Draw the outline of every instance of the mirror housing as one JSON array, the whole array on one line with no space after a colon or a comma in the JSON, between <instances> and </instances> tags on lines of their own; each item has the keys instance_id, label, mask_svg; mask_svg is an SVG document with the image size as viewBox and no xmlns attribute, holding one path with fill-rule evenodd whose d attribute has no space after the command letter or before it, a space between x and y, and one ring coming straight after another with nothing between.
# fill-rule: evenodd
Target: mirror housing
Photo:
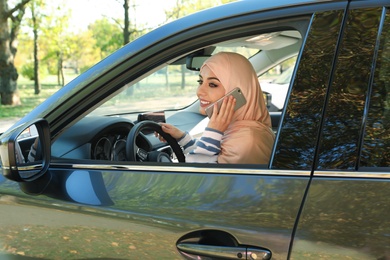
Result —
<instances>
[{"instance_id":1,"label":"mirror housing","mask_svg":"<svg viewBox=\"0 0 390 260\"><path fill-rule=\"evenodd\" d=\"M186 58L186 68L193 71L200 71L200 69L203 64L211 55L191 55Z\"/></svg>"},{"instance_id":2,"label":"mirror housing","mask_svg":"<svg viewBox=\"0 0 390 260\"><path fill-rule=\"evenodd\" d=\"M11 180L19 182L26 182L36 180L45 174L49 166L51 154L51 142L49 126L48 122L44 119L38 119L27 124L21 125L4 133L0 137L0 151L1 169L4 176ZM35 150L30 150L33 146ZM35 157L30 156L33 153Z\"/></svg>"},{"instance_id":3,"label":"mirror housing","mask_svg":"<svg viewBox=\"0 0 390 260\"><path fill-rule=\"evenodd\" d=\"M272 100L272 94L267 92L263 91L263 96L265 103L265 104L268 110L271 106Z\"/></svg>"},{"instance_id":4,"label":"mirror housing","mask_svg":"<svg viewBox=\"0 0 390 260\"><path fill-rule=\"evenodd\" d=\"M203 49L201 49L193 53L186 57L186 68L193 71L200 71L200 69L204 62L210 57L211 57L216 48L215 46L210 46Z\"/></svg>"}]
</instances>

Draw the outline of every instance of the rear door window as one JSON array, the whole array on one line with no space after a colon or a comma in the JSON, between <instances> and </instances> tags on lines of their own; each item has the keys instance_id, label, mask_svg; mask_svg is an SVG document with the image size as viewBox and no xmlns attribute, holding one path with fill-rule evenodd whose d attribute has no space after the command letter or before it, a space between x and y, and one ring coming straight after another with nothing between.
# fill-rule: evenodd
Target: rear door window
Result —
<instances>
[{"instance_id":1,"label":"rear door window","mask_svg":"<svg viewBox=\"0 0 390 260\"><path fill-rule=\"evenodd\" d=\"M343 32L344 36L340 46L335 68L335 72L329 90L327 105L322 129L317 166L318 169L333 169L356 170L359 156L359 147L362 134L362 130L367 96L371 73L372 63L379 25L382 12L382 8L372 8L370 9L357 9L351 10L348 14L348 19Z\"/></svg>"},{"instance_id":2,"label":"rear door window","mask_svg":"<svg viewBox=\"0 0 390 260\"><path fill-rule=\"evenodd\" d=\"M370 100L364 134L364 140L360 162L360 166L365 167L390 167L390 82L390 10L387 8L383 25L381 28L381 34L378 49L377 60L372 87L370 90Z\"/></svg>"},{"instance_id":3,"label":"rear door window","mask_svg":"<svg viewBox=\"0 0 390 260\"><path fill-rule=\"evenodd\" d=\"M298 56L297 65L297 71L295 76L280 130L278 133L276 150L272 164L272 168L282 169L308 170L312 169L318 134L322 116L324 103L335 52L343 15L343 10L316 13L301 56Z\"/></svg>"}]
</instances>

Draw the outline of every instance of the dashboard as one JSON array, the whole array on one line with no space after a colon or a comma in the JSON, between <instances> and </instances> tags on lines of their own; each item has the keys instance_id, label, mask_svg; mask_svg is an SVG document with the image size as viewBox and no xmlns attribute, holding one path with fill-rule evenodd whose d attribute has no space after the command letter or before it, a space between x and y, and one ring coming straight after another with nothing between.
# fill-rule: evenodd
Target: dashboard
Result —
<instances>
[{"instance_id":1,"label":"dashboard","mask_svg":"<svg viewBox=\"0 0 390 260\"><path fill-rule=\"evenodd\" d=\"M95 117L86 117L65 131L52 145L52 156L58 158L86 159L116 161L126 161L126 145L127 137L134 124L132 121L125 118L104 116L97 116ZM149 140L144 134L140 133L136 140L137 146L147 151L160 148L167 144L156 144L154 148Z\"/></svg>"},{"instance_id":2,"label":"dashboard","mask_svg":"<svg viewBox=\"0 0 390 260\"><path fill-rule=\"evenodd\" d=\"M126 152L126 148L127 138L130 131L135 124L132 120L123 117L113 116L87 116L69 128L64 130L62 134L53 142L51 147L52 157L59 158L97 160L110 161L127 161ZM197 113L181 111L172 115L167 118L167 122L174 125L184 131L189 131L194 128L197 124L205 118L205 117ZM172 157L172 148L166 143L162 143L152 134L140 133L136 140L136 145L144 150L149 152L154 151L164 152Z\"/></svg>"},{"instance_id":3,"label":"dashboard","mask_svg":"<svg viewBox=\"0 0 390 260\"><path fill-rule=\"evenodd\" d=\"M110 134L106 136L103 136L97 141L92 150L92 159L102 160L119 161L126 161L126 142L127 136L122 134Z\"/></svg>"},{"instance_id":4,"label":"dashboard","mask_svg":"<svg viewBox=\"0 0 390 260\"><path fill-rule=\"evenodd\" d=\"M114 116L87 116L69 128L64 130L62 134L52 143L51 150L51 154L53 158L81 159L92 160L115 161L127 161L126 154L126 145L128 135L136 122L124 117ZM205 116L195 112L184 111L180 111L171 115L167 118L167 122L175 126L184 131L188 131L194 136L204 130ZM172 157L172 149L168 144L160 142L158 138L155 137L153 133L149 134L140 133L136 140L136 145L144 150L148 152L154 151L163 152ZM276 130L280 119L280 112L272 112L270 113L274 131Z\"/></svg>"}]
</instances>

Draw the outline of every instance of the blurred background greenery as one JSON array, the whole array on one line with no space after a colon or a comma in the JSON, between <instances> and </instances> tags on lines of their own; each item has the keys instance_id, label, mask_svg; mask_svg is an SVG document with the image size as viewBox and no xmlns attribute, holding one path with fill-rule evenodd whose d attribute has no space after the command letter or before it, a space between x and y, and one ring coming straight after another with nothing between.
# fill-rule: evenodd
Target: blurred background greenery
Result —
<instances>
[{"instance_id":1,"label":"blurred background greenery","mask_svg":"<svg viewBox=\"0 0 390 260\"><path fill-rule=\"evenodd\" d=\"M6 49L0 48L0 92L1 99L0 110L0 120L7 118L19 118L24 116L44 100L74 78L122 46L161 25L200 10L234 1L230 0L172 0L168 8L159 0L149 0L153 5L153 10L161 8L165 14L162 21L157 24L144 23L139 17L142 5L140 0L112 0L98 1L80 0L76 1L44 0L0 0L0 15L10 15L6 24L0 24L0 39L9 38L9 45ZM89 21L93 12L95 19L86 26L73 27L75 23L72 13L76 11L85 15L85 20ZM104 5L107 11L99 16L97 11L99 3ZM113 6L119 7L119 12L112 12ZM5 67L1 65L10 61L12 66ZM71 2L74 6L68 6ZM15 72L18 74L8 75Z\"/></svg>"}]
</instances>

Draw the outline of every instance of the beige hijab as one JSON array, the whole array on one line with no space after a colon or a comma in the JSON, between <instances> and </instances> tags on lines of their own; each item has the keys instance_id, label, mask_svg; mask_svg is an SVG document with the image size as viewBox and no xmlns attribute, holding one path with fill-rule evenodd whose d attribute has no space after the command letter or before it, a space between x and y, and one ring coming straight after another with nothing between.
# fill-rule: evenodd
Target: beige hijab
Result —
<instances>
[{"instance_id":1,"label":"beige hijab","mask_svg":"<svg viewBox=\"0 0 390 260\"><path fill-rule=\"evenodd\" d=\"M243 56L236 53L224 52L220 52L206 60L201 69L205 66L212 70L224 86L226 93L237 87L241 89L243 94L247 100L246 104L235 112L232 122L224 134L221 143L221 152L218 158L218 163L242 163L267 164L270 157L275 137L272 128L270 116L266 107L261 88L256 74L250 62Z\"/></svg>"}]
</instances>

